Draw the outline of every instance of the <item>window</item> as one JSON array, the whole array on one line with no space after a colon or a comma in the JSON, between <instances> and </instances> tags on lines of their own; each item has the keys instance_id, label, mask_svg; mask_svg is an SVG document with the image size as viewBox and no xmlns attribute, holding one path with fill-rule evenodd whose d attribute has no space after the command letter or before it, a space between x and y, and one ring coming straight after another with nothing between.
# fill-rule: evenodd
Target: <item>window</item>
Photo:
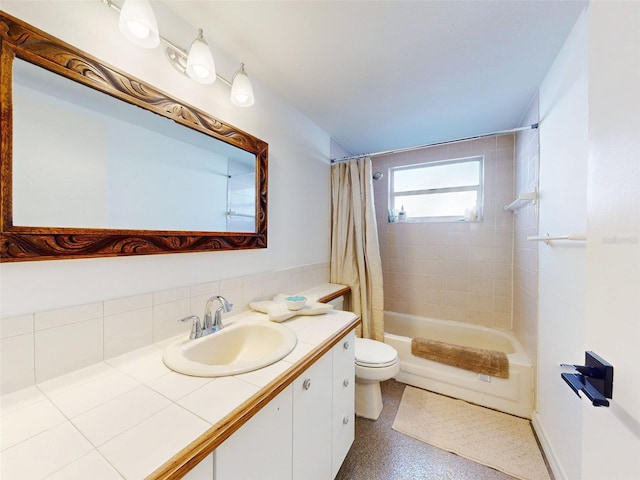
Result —
<instances>
[{"instance_id":1,"label":"window","mask_svg":"<svg viewBox=\"0 0 640 480\"><path fill-rule=\"evenodd\" d=\"M434 162L391 168L389 178L389 208L393 209L396 219L402 207L406 212L406 217L408 222L477 220L481 218L483 195L483 156Z\"/></svg>"}]
</instances>

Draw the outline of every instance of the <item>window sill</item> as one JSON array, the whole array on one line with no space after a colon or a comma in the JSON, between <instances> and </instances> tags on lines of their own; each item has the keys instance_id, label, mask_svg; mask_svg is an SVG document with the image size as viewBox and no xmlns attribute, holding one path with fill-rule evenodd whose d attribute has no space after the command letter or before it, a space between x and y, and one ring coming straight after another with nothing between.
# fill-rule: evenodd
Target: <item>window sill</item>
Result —
<instances>
[{"instance_id":1,"label":"window sill","mask_svg":"<svg viewBox=\"0 0 640 480\"><path fill-rule=\"evenodd\" d=\"M405 224L428 223L480 223L484 220L481 218L474 220L466 220L462 218L458 217L433 217L431 218L410 218L403 222L399 222L397 221L393 222L387 221L388 224Z\"/></svg>"}]
</instances>

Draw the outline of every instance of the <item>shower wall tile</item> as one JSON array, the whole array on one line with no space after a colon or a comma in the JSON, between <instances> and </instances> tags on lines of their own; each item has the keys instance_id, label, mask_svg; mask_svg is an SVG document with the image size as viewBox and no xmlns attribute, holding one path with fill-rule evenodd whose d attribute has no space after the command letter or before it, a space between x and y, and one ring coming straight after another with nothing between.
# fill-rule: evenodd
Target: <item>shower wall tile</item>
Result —
<instances>
[{"instance_id":1,"label":"shower wall tile","mask_svg":"<svg viewBox=\"0 0 640 480\"><path fill-rule=\"evenodd\" d=\"M492 312L476 311L469 309L469 323L480 325L486 325L494 322L494 316Z\"/></svg>"},{"instance_id":2,"label":"shower wall tile","mask_svg":"<svg viewBox=\"0 0 640 480\"><path fill-rule=\"evenodd\" d=\"M510 329L512 325L512 312L494 312L493 320L495 328L504 329Z\"/></svg>"},{"instance_id":3,"label":"shower wall tile","mask_svg":"<svg viewBox=\"0 0 640 480\"><path fill-rule=\"evenodd\" d=\"M513 134L461 142L377 157L372 160L374 170L385 173L384 180L374 182L374 193L384 279L385 309L398 312L459 321L493 327L511 329L514 218L512 213L504 211L504 206L512 202L514 197L514 161L515 143ZM485 168L485 183L483 220L478 222L445 222L389 224L387 220L388 192L388 169L396 166L465 157L484 154Z\"/></svg>"},{"instance_id":4,"label":"shower wall tile","mask_svg":"<svg viewBox=\"0 0 640 480\"><path fill-rule=\"evenodd\" d=\"M515 140L513 135L502 135L496 137L497 143L497 148L498 150L505 149L513 149L515 144L514 141Z\"/></svg>"},{"instance_id":5,"label":"shower wall tile","mask_svg":"<svg viewBox=\"0 0 640 480\"><path fill-rule=\"evenodd\" d=\"M448 291L461 292L467 293L469 290L470 277L467 275L447 275L446 280L446 287Z\"/></svg>"},{"instance_id":6,"label":"shower wall tile","mask_svg":"<svg viewBox=\"0 0 640 480\"><path fill-rule=\"evenodd\" d=\"M475 277L470 277L469 293L488 296L493 301L494 288L494 284L491 282L487 282L479 281Z\"/></svg>"},{"instance_id":7,"label":"shower wall tile","mask_svg":"<svg viewBox=\"0 0 640 480\"><path fill-rule=\"evenodd\" d=\"M514 216L513 287L513 330L535 366L537 355L538 295L538 242L526 242L526 236L538 235L538 211L536 205L528 204L516 212ZM520 132L516 135L515 152L515 189L517 194L533 191L538 186L539 152L538 129L529 129ZM534 98L523 120L523 126L538 122L538 99Z\"/></svg>"}]
</instances>

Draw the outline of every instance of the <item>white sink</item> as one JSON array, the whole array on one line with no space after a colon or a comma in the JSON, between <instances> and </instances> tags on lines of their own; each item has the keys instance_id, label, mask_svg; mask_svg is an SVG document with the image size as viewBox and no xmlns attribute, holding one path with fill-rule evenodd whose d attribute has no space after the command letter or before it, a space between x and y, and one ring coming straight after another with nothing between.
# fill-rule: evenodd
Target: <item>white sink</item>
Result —
<instances>
[{"instance_id":1,"label":"white sink","mask_svg":"<svg viewBox=\"0 0 640 480\"><path fill-rule=\"evenodd\" d=\"M194 340L186 339L175 342L164 350L163 361L168 367L177 372L191 376L212 377L233 375L253 371L271 364L283 358L295 348L297 341L295 333L284 325L263 320L246 320L231 324L217 332Z\"/></svg>"}]
</instances>

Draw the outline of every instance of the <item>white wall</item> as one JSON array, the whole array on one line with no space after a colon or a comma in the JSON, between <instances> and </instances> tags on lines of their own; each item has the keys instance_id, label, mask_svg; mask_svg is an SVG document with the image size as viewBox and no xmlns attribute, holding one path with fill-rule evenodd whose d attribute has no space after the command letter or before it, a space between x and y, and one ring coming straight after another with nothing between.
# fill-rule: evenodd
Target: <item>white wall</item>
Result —
<instances>
[{"instance_id":1,"label":"white wall","mask_svg":"<svg viewBox=\"0 0 640 480\"><path fill-rule=\"evenodd\" d=\"M537 412L534 416L534 423L557 477L574 480L581 479L581 401L560 378L560 363L580 363L584 356L583 340L584 320L586 250L584 245L557 242L549 246L542 244L538 245L539 267L538 373ZM558 235L586 231L587 105L587 57L588 23L587 15L582 14L539 89L540 128L539 133L540 157L539 188L539 234Z\"/></svg>"},{"instance_id":2,"label":"white wall","mask_svg":"<svg viewBox=\"0 0 640 480\"><path fill-rule=\"evenodd\" d=\"M582 480L640 478L640 376L638 372L640 328L637 304L640 292L640 133L640 5L636 2L592 2L577 24L540 88L541 129L540 134L540 233L560 234L587 231L587 246L557 243L552 246L539 245L540 289L538 407L534 422L557 479ZM560 380L558 362L583 363L585 350L592 350L615 366L613 397L610 408L595 408L584 396L580 399Z\"/></svg>"},{"instance_id":3,"label":"white wall","mask_svg":"<svg viewBox=\"0 0 640 480\"><path fill-rule=\"evenodd\" d=\"M199 108L266 141L269 145L269 172L268 249L246 251L180 254L77 260L11 263L0 265L0 316L4 317L103 300L294 266L328 261L330 212L329 138L327 134L259 82L252 78L256 101L253 108L241 109L228 102L229 88L217 81L213 86L202 86L177 73L166 60L162 47L151 51L130 44L118 33L116 12L97 1L2 1L3 10ZM183 46L189 45L197 25L186 25L173 16L168 23L165 11L159 5L159 27L168 38ZM213 46L217 71L229 79L242 59L230 59Z\"/></svg>"},{"instance_id":4,"label":"white wall","mask_svg":"<svg viewBox=\"0 0 640 480\"><path fill-rule=\"evenodd\" d=\"M609 479L622 480L640 477L640 316L637 311L640 294L640 6L639 2L594 2L590 5L588 200L587 294L584 343L587 350L592 350L614 365L614 388L610 409L596 409L583 402L584 416L582 445L583 451L583 480Z\"/></svg>"}]
</instances>

